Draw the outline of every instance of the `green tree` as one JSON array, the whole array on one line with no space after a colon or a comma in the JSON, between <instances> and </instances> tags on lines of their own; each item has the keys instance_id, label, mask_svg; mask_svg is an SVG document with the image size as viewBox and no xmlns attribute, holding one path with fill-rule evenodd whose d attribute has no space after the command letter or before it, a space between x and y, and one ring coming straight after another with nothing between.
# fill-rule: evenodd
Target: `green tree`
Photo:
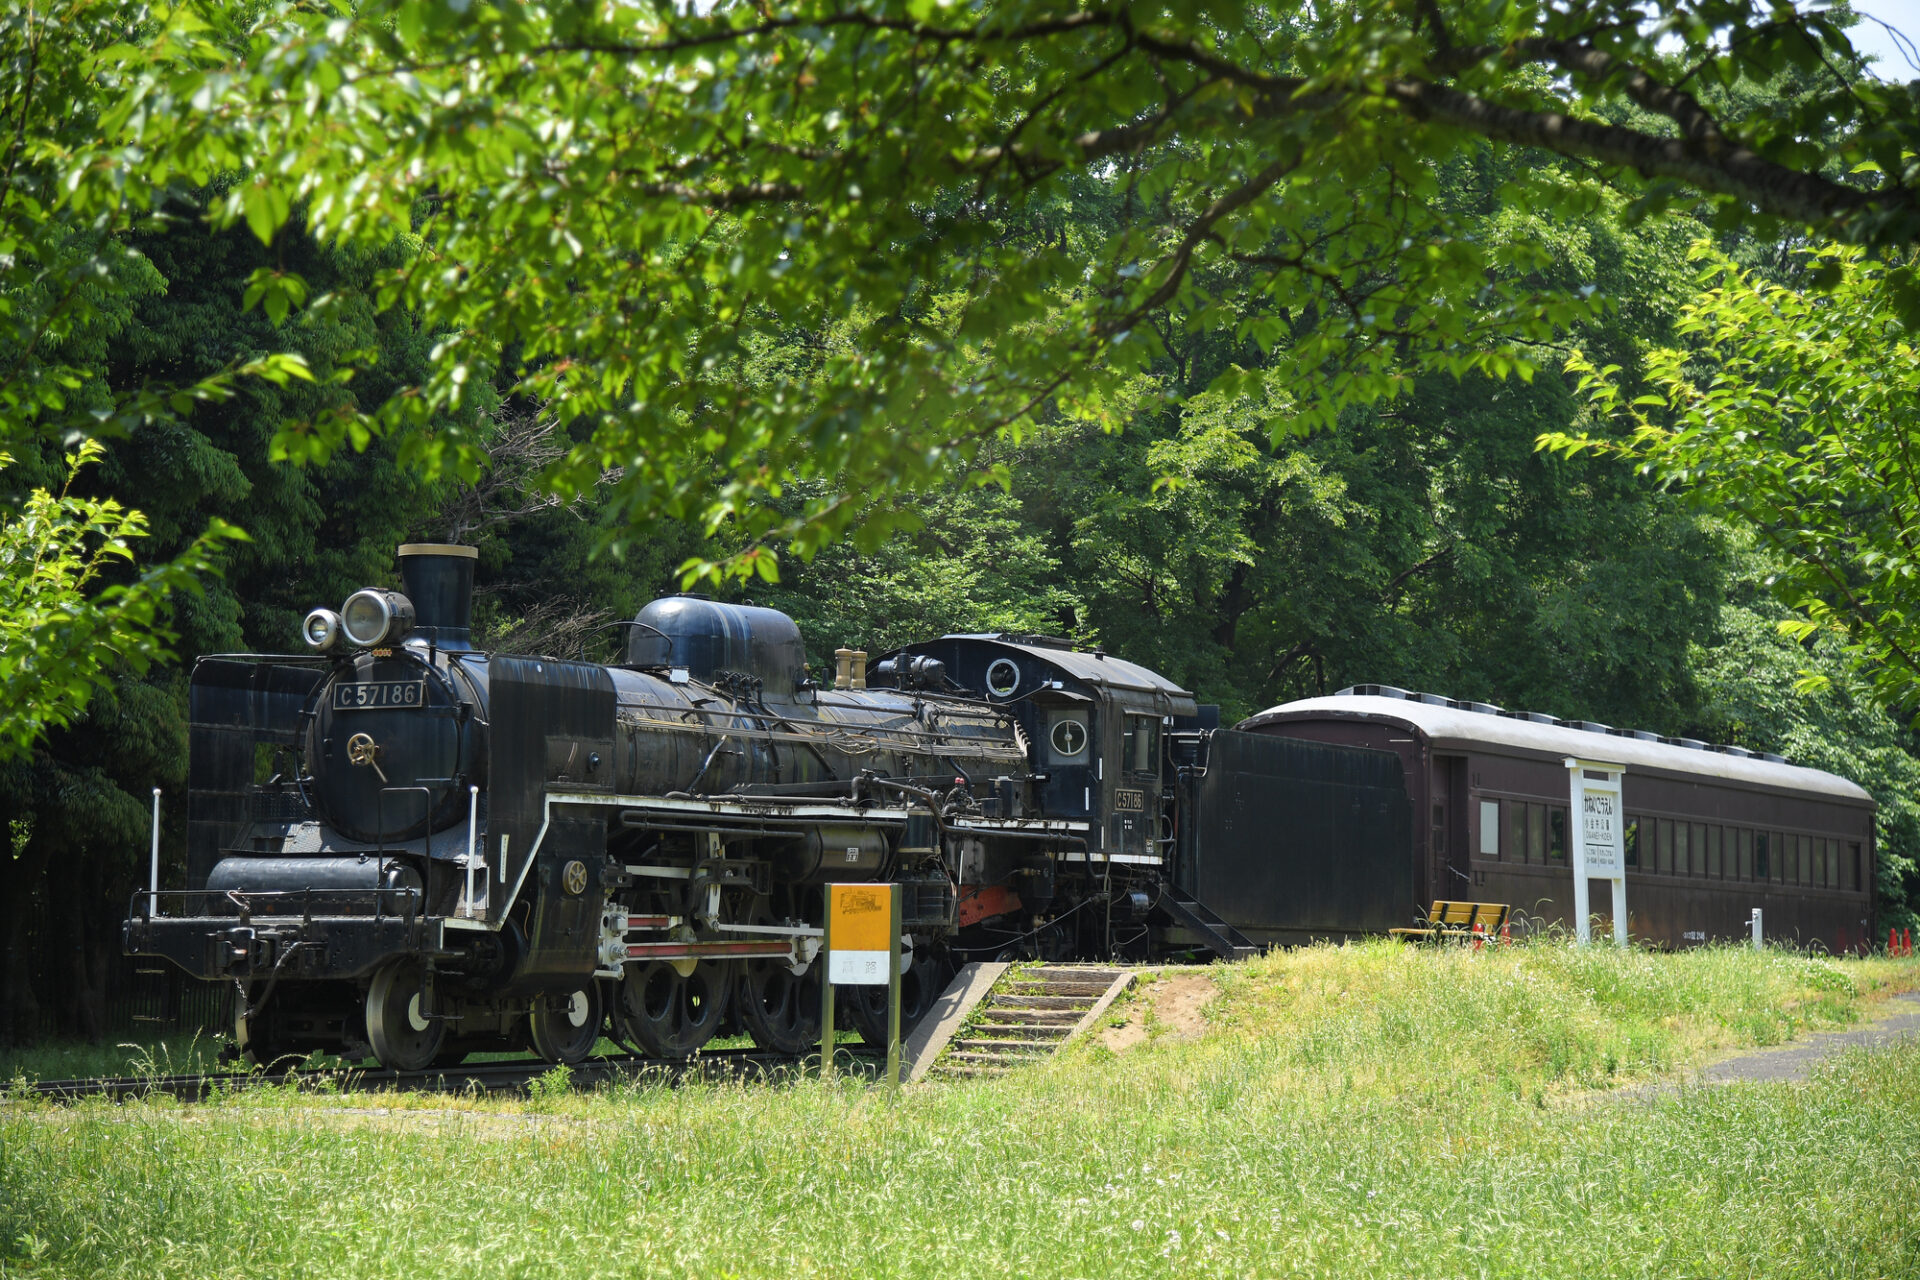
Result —
<instances>
[{"instance_id":1,"label":"green tree","mask_svg":"<svg viewBox=\"0 0 1920 1280\"><path fill-rule=\"evenodd\" d=\"M1681 729L1690 735L1785 755L1790 761L1846 776L1870 792L1878 802L1876 912L1884 926L1920 927L1920 763L1914 730L1902 726L1857 679L1854 662L1840 639L1828 632L1797 639L1780 628L1795 616L1767 586L1785 566L1779 554L1762 546L1752 530L1737 527L1729 535L1739 548L1730 591L1712 638L1694 648L1690 662L1696 673L1701 697ZM1807 688L1807 673L1818 674L1817 688Z\"/></svg>"},{"instance_id":2,"label":"green tree","mask_svg":"<svg viewBox=\"0 0 1920 1280\"><path fill-rule=\"evenodd\" d=\"M236 528L217 520L180 555L127 582L102 585L103 575L118 562L132 563L135 541L147 537L146 518L111 499L92 500L75 495L71 489L83 466L98 461L105 450L97 441L83 441L70 457L66 485L59 494L35 488L17 514L0 513L0 705L8 709L0 728L0 761L26 752L49 726L67 726L83 713L93 696L126 672L143 673L156 660L172 657L169 647L179 636L167 627L168 599L175 591L198 591L220 544L237 536ZM0 469L12 460L0 453Z\"/></svg>"},{"instance_id":3,"label":"green tree","mask_svg":"<svg viewBox=\"0 0 1920 1280\"><path fill-rule=\"evenodd\" d=\"M1487 197L1517 209L1579 213L1625 187L1636 215L1702 199L1730 223L1785 221L1864 240L1910 240L1918 227L1909 180L1916 105L1904 92L1862 78L1835 13L1725 0L1675 0L1652 13L1625 0L1578 6L1363 0L1311 7L809 0L751 7L448 5L385 0L350 10L181 5L103 64L120 95L98 148L73 158L79 214L166 184L240 172L213 212L267 240L300 208L323 241L383 245L418 232L416 256L379 287L440 337L426 378L362 412L377 430L445 421L411 447L422 461L479 459L475 395L496 379L560 416L574 444L547 477L563 493L601 484L621 527L662 515L739 528L732 568L770 572L772 540L812 555L900 490L942 482L990 441L1017 442L1046 418L1115 425L1128 379L1165 344L1153 321L1173 301L1188 326L1228 327L1298 383L1296 426L1327 425L1341 405L1397 396L1413 361L1457 373L1529 368L1523 339L1549 340L1596 304L1545 279L1552 254L1527 237L1475 237L1441 192L1440 166L1494 148L1582 163L1513 165L1495 173ZM820 343L804 377L768 388L743 372L767 334L828 334L838 325L848 340ZM1028 210L1065 207L1088 181L1125 194L1100 226L1053 234ZM1237 320L1235 295L1210 292L1229 264L1266 305ZM342 414L303 435L315 454L349 438L363 418ZM799 505L765 501L796 479L816 481ZM1785 74L1799 76L1796 93L1748 94Z\"/></svg>"},{"instance_id":4,"label":"green tree","mask_svg":"<svg viewBox=\"0 0 1920 1280\"><path fill-rule=\"evenodd\" d=\"M1646 393L1629 399L1616 384L1614 367L1596 368L1584 356L1572 362L1605 425L1626 424L1624 440L1590 433L1547 433L1541 445L1569 456L1589 450L1625 458L1719 511L1735 516L1780 555L1772 584L1796 614L1780 624L1797 639L1828 634L1881 703L1920 713L1920 444L1920 361L1903 316L1907 288L1904 261L1869 260L1858 248L1831 247L1809 251L1813 274L1825 287L1796 289L1762 281L1704 248L1703 292L1685 307L1678 330L1685 342L1653 350L1645 360ZM1804 688L1823 688L1829 677L1813 670Z\"/></svg>"}]
</instances>

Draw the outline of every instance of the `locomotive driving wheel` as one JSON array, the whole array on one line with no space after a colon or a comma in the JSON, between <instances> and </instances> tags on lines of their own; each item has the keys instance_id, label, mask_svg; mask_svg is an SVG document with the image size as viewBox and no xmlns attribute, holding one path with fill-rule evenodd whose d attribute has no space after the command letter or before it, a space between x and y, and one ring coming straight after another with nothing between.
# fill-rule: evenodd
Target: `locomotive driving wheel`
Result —
<instances>
[{"instance_id":1,"label":"locomotive driving wheel","mask_svg":"<svg viewBox=\"0 0 1920 1280\"><path fill-rule=\"evenodd\" d=\"M365 1015L368 1037L377 1060L387 1068L404 1071L422 1070L433 1065L446 1040L446 1022L423 1015L424 969L416 962L401 959L386 965L374 978L367 994Z\"/></svg>"},{"instance_id":2,"label":"locomotive driving wheel","mask_svg":"<svg viewBox=\"0 0 1920 1280\"><path fill-rule=\"evenodd\" d=\"M630 964L615 991L612 1014L615 1028L649 1055L676 1058L687 1057L713 1039L722 1025L738 968L732 961L701 960L690 965L690 972L680 972L687 962L658 960L643 964Z\"/></svg>"},{"instance_id":3,"label":"locomotive driving wheel","mask_svg":"<svg viewBox=\"0 0 1920 1280\"><path fill-rule=\"evenodd\" d=\"M930 948L914 949L911 966L901 975L900 1014L900 1033L903 1042L944 992L954 972L947 950ZM838 988L838 999L847 1001L853 1024L868 1047L883 1050L886 1046L888 1015L888 987L882 984Z\"/></svg>"},{"instance_id":4,"label":"locomotive driving wheel","mask_svg":"<svg viewBox=\"0 0 1920 1280\"><path fill-rule=\"evenodd\" d=\"M599 986L592 978L583 978L574 989L537 999L529 1015L529 1033L536 1053L549 1062L572 1065L585 1059L599 1038L604 1017L604 1006Z\"/></svg>"},{"instance_id":5,"label":"locomotive driving wheel","mask_svg":"<svg viewBox=\"0 0 1920 1280\"><path fill-rule=\"evenodd\" d=\"M759 1049L788 1056L801 1056L818 1044L821 1031L821 975L824 965L810 962L798 974L787 960L780 958L754 958L743 961L734 994L734 1006L743 1027ZM752 914L753 923L772 923L775 917L766 899L757 904Z\"/></svg>"}]
</instances>

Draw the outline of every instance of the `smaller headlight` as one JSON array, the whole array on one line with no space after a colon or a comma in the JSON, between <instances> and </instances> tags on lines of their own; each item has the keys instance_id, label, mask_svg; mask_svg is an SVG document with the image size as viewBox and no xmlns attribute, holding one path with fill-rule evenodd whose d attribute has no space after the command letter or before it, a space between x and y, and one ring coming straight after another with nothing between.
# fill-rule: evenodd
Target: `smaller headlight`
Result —
<instances>
[{"instance_id":1,"label":"smaller headlight","mask_svg":"<svg viewBox=\"0 0 1920 1280\"><path fill-rule=\"evenodd\" d=\"M341 624L347 639L356 646L367 647L397 644L411 629L414 619L414 609L409 599L400 593L381 589L369 588L355 593L347 600L341 611Z\"/></svg>"},{"instance_id":2,"label":"smaller headlight","mask_svg":"<svg viewBox=\"0 0 1920 1280\"><path fill-rule=\"evenodd\" d=\"M341 619L334 611L324 608L316 608L306 616L302 627L304 639L313 649L324 652L333 649L339 643L341 628Z\"/></svg>"}]
</instances>

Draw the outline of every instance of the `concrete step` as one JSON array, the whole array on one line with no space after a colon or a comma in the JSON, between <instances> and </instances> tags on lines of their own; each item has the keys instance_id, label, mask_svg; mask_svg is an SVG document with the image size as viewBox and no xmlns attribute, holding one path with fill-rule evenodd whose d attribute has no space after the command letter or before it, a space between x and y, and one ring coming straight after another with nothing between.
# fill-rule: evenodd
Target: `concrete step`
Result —
<instances>
[{"instance_id":1,"label":"concrete step","mask_svg":"<svg viewBox=\"0 0 1920 1280\"><path fill-rule=\"evenodd\" d=\"M985 1022L973 1025L969 1030L974 1033L1010 1038L1030 1039L1038 1043L1051 1043L1056 1042L1070 1032L1076 1023L1068 1022L1049 1024Z\"/></svg>"},{"instance_id":2,"label":"concrete step","mask_svg":"<svg viewBox=\"0 0 1920 1280\"><path fill-rule=\"evenodd\" d=\"M997 993L988 1004L994 1008L1049 1010L1086 1010L1096 1003L1097 997L1032 995L1001 995Z\"/></svg>"},{"instance_id":3,"label":"concrete step","mask_svg":"<svg viewBox=\"0 0 1920 1280\"><path fill-rule=\"evenodd\" d=\"M1003 984L998 993L1002 995L1041 996L1055 996L1096 999L1105 993L1111 983L1084 983L1056 981L1052 982L1012 982Z\"/></svg>"},{"instance_id":4,"label":"concrete step","mask_svg":"<svg viewBox=\"0 0 1920 1280\"><path fill-rule=\"evenodd\" d=\"M1103 989L1119 977L1125 971L1118 969L1096 966L1042 965L1020 971L1019 980L1048 980L1055 979L1102 984Z\"/></svg>"},{"instance_id":5,"label":"concrete step","mask_svg":"<svg viewBox=\"0 0 1920 1280\"><path fill-rule=\"evenodd\" d=\"M1035 1010L1001 1007L989 1004L983 1016L991 1017L998 1022L1020 1024L1039 1027L1051 1027L1072 1028L1084 1014L1079 1010Z\"/></svg>"},{"instance_id":6,"label":"concrete step","mask_svg":"<svg viewBox=\"0 0 1920 1280\"><path fill-rule=\"evenodd\" d=\"M1046 966L1008 978L1003 970L992 976L993 988L975 1007L981 1020L964 1028L959 1024L965 1016L956 1009L948 1040L937 1060L917 1069L950 1078L971 1075L997 1075L1050 1055L1074 1036L1132 980L1126 971L1065 966Z\"/></svg>"}]
</instances>

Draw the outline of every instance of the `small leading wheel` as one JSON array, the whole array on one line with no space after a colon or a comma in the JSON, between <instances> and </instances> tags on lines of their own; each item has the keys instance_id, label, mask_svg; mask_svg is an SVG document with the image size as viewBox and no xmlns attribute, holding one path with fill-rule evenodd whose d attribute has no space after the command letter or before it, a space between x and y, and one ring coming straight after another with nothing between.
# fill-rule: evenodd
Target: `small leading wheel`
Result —
<instances>
[{"instance_id":1,"label":"small leading wheel","mask_svg":"<svg viewBox=\"0 0 1920 1280\"><path fill-rule=\"evenodd\" d=\"M903 1042L944 992L953 975L951 963L945 950L915 949L911 966L901 975L900 1032ZM886 1043L888 1012L888 987L882 984L839 988L837 999L845 1001L851 1013L853 1023L865 1043L872 1048L884 1050Z\"/></svg>"},{"instance_id":2,"label":"small leading wheel","mask_svg":"<svg viewBox=\"0 0 1920 1280\"><path fill-rule=\"evenodd\" d=\"M597 983L587 977L573 990L538 998L529 1015L529 1032L536 1053L547 1061L571 1065L585 1059L599 1038L603 1019L603 1004Z\"/></svg>"},{"instance_id":3,"label":"small leading wheel","mask_svg":"<svg viewBox=\"0 0 1920 1280\"><path fill-rule=\"evenodd\" d=\"M232 998L234 1014L234 1046L248 1065L265 1069L270 1068L290 1056L291 1050L284 1037L275 1037L267 1015L259 1015L249 1018L244 1012L254 992L251 988L244 994L236 990Z\"/></svg>"},{"instance_id":4,"label":"small leading wheel","mask_svg":"<svg viewBox=\"0 0 1920 1280\"><path fill-rule=\"evenodd\" d=\"M446 1038L446 1022L422 1016L424 969L416 962L400 959L387 965L377 973L368 991L365 1014L369 1041L379 1062L387 1068L404 1071L420 1071L434 1064Z\"/></svg>"},{"instance_id":5,"label":"small leading wheel","mask_svg":"<svg viewBox=\"0 0 1920 1280\"><path fill-rule=\"evenodd\" d=\"M617 1030L649 1055L676 1058L687 1057L713 1039L723 1023L737 968L731 961L700 960L684 976L671 960L629 965L613 999L613 1021Z\"/></svg>"}]
</instances>

